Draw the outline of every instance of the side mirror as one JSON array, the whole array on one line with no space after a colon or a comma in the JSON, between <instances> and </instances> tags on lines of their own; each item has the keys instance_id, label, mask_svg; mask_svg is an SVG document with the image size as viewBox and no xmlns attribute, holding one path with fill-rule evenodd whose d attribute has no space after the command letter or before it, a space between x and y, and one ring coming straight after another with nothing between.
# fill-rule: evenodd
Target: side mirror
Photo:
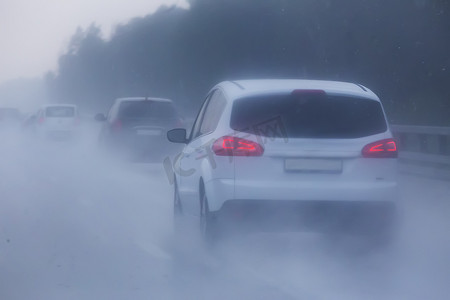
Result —
<instances>
[{"instance_id":1,"label":"side mirror","mask_svg":"<svg viewBox=\"0 0 450 300\"><path fill-rule=\"evenodd\" d=\"M106 118L104 114L100 113L99 113L95 115L94 119L99 122L103 122L106 121Z\"/></svg>"},{"instance_id":2,"label":"side mirror","mask_svg":"<svg viewBox=\"0 0 450 300\"><path fill-rule=\"evenodd\" d=\"M186 129L182 128L176 128L178 129L173 129L167 132L167 137L170 142L177 143L182 143L186 144L188 141L188 139L186 137Z\"/></svg>"}]
</instances>

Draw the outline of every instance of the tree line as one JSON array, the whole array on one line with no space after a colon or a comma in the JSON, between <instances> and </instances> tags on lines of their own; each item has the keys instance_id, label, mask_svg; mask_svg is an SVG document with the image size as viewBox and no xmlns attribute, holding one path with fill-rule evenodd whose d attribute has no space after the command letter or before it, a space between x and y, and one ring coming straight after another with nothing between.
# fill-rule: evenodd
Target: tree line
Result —
<instances>
[{"instance_id":1,"label":"tree line","mask_svg":"<svg viewBox=\"0 0 450 300\"><path fill-rule=\"evenodd\" d=\"M191 0L189 9L162 7L154 13L118 26L109 39L103 39L101 29L95 24L86 29L78 29L71 39L66 51L59 59L57 72L46 74L46 85L53 101L77 103L81 108L92 110L105 110L114 98L128 96L154 96L171 98L184 109L193 112L198 109L207 91L216 83L223 80L255 78L297 78L351 81L366 85L380 95L392 123L450 125L450 2L446 0L400 0L392 1L346 0L342 1L324 0Z\"/></svg>"}]
</instances>

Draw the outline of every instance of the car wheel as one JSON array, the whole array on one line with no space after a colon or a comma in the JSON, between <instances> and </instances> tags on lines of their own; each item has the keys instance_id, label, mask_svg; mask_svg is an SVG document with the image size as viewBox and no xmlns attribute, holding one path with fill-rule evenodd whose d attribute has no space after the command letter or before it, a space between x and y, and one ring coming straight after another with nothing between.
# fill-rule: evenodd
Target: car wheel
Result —
<instances>
[{"instance_id":1,"label":"car wheel","mask_svg":"<svg viewBox=\"0 0 450 300\"><path fill-rule=\"evenodd\" d=\"M390 247L394 245L397 239L397 229L392 226L385 228L378 230L380 231L370 233L367 237L367 242L369 247L373 249L382 249Z\"/></svg>"},{"instance_id":2,"label":"car wheel","mask_svg":"<svg viewBox=\"0 0 450 300\"><path fill-rule=\"evenodd\" d=\"M176 217L180 217L178 216L182 215L182 206L181 201L179 195L178 188L176 182L174 184L174 216Z\"/></svg>"},{"instance_id":3,"label":"car wheel","mask_svg":"<svg viewBox=\"0 0 450 300\"><path fill-rule=\"evenodd\" d=\"M176 182L174 184L174 195L173 208L174 228L175 234L179 234L181 230L183 227L181 223L183 214L181 201L179 195L178 188Z\"/></svg>"},{"instance_id":4,"label":"car wheel","mask_svg":"<svg viewBox=\"0 0 450 300\"><path fill-rule=\"evenodd\" d=\"M217 241L219 236L219 232L218 228L217 221L213 216L209 210L208 201L206 194L207 193L201 192L200 215L200 229L201 235L204 241L208 244L213 244Z\"/></svg>"},{"instance_id":5,"label":"car wheel","mask_svg":"<svg viewBox=\"0 0 450 300\"><path fill-rule=\"evenodd\" d=\"M395 208L387 214L382 219L383 223L378 225L377 227L372 229L367 236L368 244L373 248L377 249L381 249L393 246L397 240L399 227L400 225L400 221L397 209Z\"/></svg>"}]
</instances>

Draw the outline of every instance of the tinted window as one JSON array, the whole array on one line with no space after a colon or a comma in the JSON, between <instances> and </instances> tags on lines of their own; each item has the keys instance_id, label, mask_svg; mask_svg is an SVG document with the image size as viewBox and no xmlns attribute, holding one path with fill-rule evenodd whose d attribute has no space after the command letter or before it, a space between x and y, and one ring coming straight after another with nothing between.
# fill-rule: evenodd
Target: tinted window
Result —
<instances>
[{"instance_id":1,"label":"tinted window","mask_svg":"<svg viewBox=\"0 0 450 300\"><path fill-rule=\"evenodd\" d=\"M205 134L214 131L218 125L219 119L222 113L226 103L221 91L217 90L212 96L206 109L205 112L202 123L201 122L200 135Z\"/></svg>"},{"instance_id":2,"label":"tinted window","mask_svg":"<svg viewBox=\"0 0 450 300\"><path fill-rule=\"evenodd\" d=\"M356 138L384 132L388 130L380 103L374 100L344 96L333 96L322 94L316 94L290 95L270 95L241 99L234 102L230 127L236 130L267 136L272 136L279 133L274 128L290 137L299 138Z\"/></svg>"},{"instance_id":3,"label":"tinted window","mask_svg":"<svg viewBox=\"0 0 450 300\"><path fill-rule=\"evenodd\" d=\"M119 110L119 118L123 119L132 118L157 118L164 119L177 117L176 116L175 110L171 102L163 102L147 100L143 100L141 101L125 101L121 102Z\"/></svg>"},{"instance_id":4,"label":"tinted window","mask_svg":"<svg viewBox=\"0 0 450 300\"><path fill-rule=\"evenodd\" d=\"M54 106L56 107L47 107L45 111L46 118L47 117L74 117L75 113L75 109L74 107L70 107L64 106L58 107Z\"/></svg>"}]
</instances>

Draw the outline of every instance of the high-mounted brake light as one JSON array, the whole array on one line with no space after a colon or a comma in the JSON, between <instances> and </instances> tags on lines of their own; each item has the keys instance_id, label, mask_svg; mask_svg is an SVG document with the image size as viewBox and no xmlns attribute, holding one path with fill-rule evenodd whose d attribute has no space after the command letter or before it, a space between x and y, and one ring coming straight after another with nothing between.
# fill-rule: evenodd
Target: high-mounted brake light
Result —
<instances>
[{"instance_id":1,"label":"high-mounted brake light","mask_svg":"<svg viewBox=\"0 0 450 300\"><path fill-rule=\"evenodd\" d=\"M212 149L215 154L219 156L261 156L264 152L263 147L259 144L253 141L237 137L229 136L225 136L216 140L212 145Z\"/></svg>"},{"instance_id":2,"label":"high-mounted brake light","mask_svg":"<svg viewBox=\"0 0 450 300\"><path fill-rule=\"evenodd\" d=\"M374 142L367 145L362 149L362 153L363 157L370 158L394 158L398 157L398 154L396 142L393 139L389 138L391 139L386 139Z\"/></svg>"},{"instance_id":3,"label":"high-mounted brake light","mask_svg":"<svg viewBox=\"0 0 450 300\"><path fill-rule=\"evenodd\" d=\"M291 94L294 95L326 95L325 91L324 90L312 89L295 89L297 90L293 90Z\"/></svg>"}]
</instances>

